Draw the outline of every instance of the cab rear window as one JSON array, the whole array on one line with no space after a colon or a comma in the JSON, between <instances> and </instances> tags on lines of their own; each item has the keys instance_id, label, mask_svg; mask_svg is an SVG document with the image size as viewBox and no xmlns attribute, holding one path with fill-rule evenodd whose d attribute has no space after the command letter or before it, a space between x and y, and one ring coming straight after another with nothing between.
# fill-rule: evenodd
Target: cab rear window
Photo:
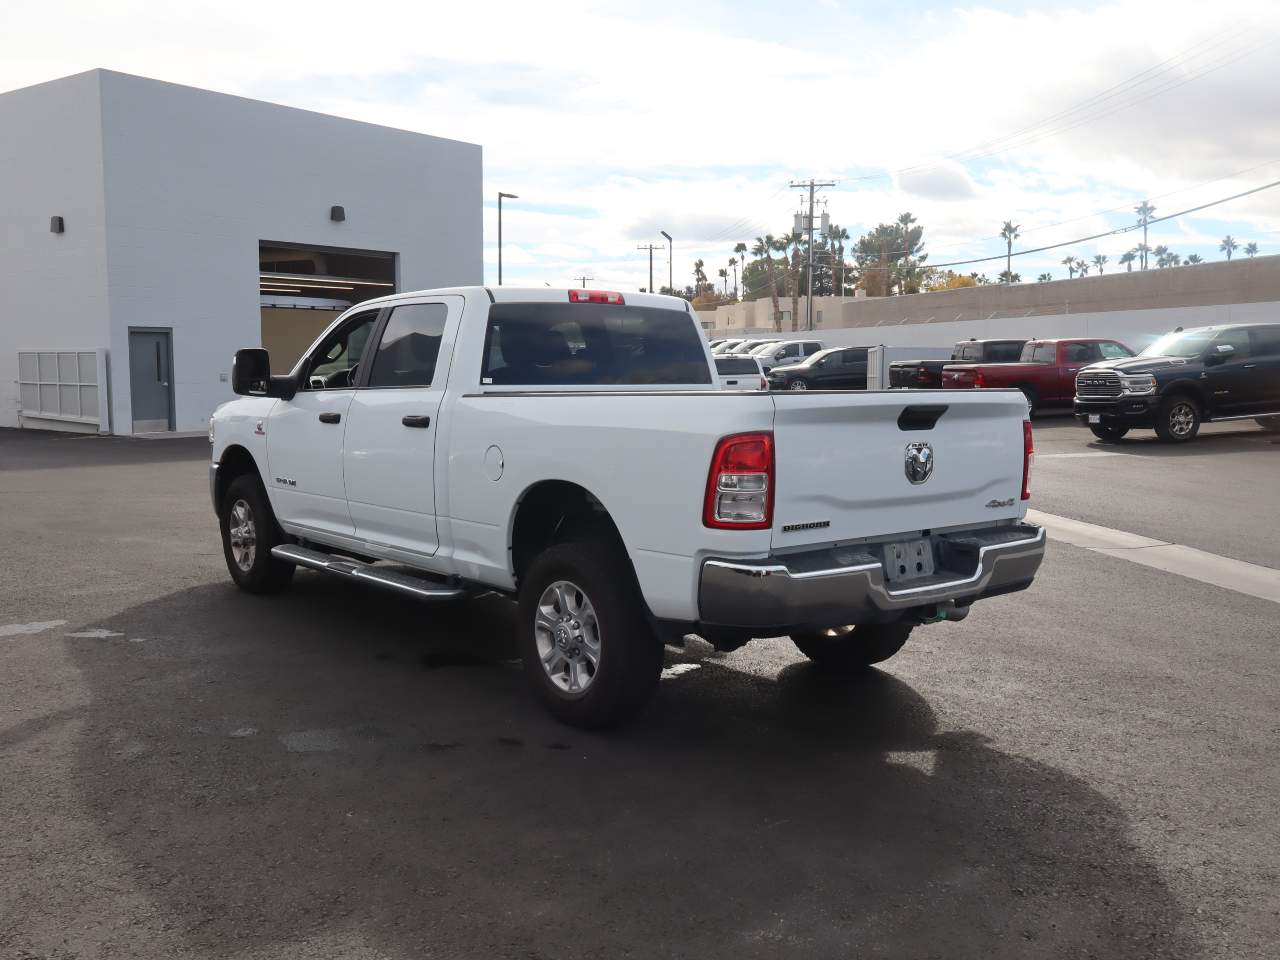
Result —
<instances>
[{"instance_id":1,"label":"cab rear window","mask_svg":"<svg viewBox=\"0 0 1280 960\"><path fill-rule=\"evenodd\" d=\"M481 375L481 384L530 386L575 385L698 385L712 382L701 331L688 314L678 310L610 304L541 302L491 305Z\"/></svg>"},{"instance_id":2,"label":"cab rear window","mask_svg":"<svg viewBox=\"0 0 1280 960\"><path fill-rule=\"evenodd\" d=\"M717 357L714 362L718 373L722 375L731 375L759 373L756 361L748 357Z\"/></svg>"}]
</instances>

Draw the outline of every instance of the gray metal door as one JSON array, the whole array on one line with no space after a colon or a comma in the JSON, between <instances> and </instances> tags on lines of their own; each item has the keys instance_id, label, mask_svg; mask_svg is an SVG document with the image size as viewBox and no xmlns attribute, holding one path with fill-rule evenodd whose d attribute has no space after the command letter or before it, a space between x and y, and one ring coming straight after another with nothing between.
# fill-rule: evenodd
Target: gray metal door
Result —
<instances>
[{"instance_id":1,"label":"gray metal door","mask_svg":"<svg viewBox=\"0 0 1280 960\"><path fill-rule=\"evenodd\" d=\"M172 383L170 333L166 331L130 330L129 337L131 399L133 432L167 431L172 429Z\"/></svg>"}]
</instances>

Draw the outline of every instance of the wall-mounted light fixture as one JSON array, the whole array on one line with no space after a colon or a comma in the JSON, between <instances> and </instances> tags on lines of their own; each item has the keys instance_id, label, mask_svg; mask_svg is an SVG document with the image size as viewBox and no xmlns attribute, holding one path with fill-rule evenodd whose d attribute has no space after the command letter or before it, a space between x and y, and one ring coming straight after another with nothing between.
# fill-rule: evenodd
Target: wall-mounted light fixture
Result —
<instances>
[{"instance_id":1,"label":"wall-mounted light fixture","mask_svg":"<svg viewBox=\"0 0 1280 960\"><path fill-rule=\"evenodd\" d=\"M63 216L51 216L50 223L50 232L57 234L65 233L65 224Z\"/></svg>"},{"instance_id":2,"label":"wall-mounted light fixture","mask_svg":"<svg viewBox=\"0 0 1280 960\"><path fill-rule=\"evenodd\" d=\"M330 210L330 220L336 222L342 222L346 220L344 207L340 205L333 205Z\"/></svg>"}]
</instances>

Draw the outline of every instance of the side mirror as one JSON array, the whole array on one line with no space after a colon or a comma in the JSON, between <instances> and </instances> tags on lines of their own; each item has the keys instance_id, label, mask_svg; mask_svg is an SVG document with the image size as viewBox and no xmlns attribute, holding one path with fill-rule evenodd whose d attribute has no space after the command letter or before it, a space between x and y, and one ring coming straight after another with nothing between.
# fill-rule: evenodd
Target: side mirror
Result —
<instances>
[{"instance_id":1,"label":"side mirror","mask_svg":"<svg viewBox=\"0 0 1280 960\"><path fill-rule=\"evenodd\" d=\"M292 377L272 377L270 370L269 352L261 348L245 348L237 351L234 358L231 379L232 391L239 395L262 396L289 399L296 393L297 386Z\"/></svg>"}]
</instances>

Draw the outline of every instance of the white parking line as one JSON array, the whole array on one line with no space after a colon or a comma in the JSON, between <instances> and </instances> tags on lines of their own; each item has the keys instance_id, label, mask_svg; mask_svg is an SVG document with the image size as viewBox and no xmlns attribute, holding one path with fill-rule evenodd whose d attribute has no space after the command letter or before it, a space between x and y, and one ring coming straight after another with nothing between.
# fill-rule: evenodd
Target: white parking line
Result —
<instances>
[{"instance_id":1,"label":"white parking line","mask_svg":"<svg viewBox=\"0 0 1280 960\"><path fill-rule=\"evenodd\" d=\"M1261 599L1280 604L1280 570L1217 555L1190 547L1029 509L1027 516L1028 521L1044 526L1051 538L1105 555L1119 558Z\"/></svg>"},{"instance_id":2,"label":"white parking line","mask_svg":"<svg viewBox=\"0 0 1280 960\"><path fill-rule=\"evenodd\" d=\"M1093 458L1122 456L1125 455L1117 452L1099 451L1085 452L1049 453L1036 455L1036 460L1053 459L1080 458Z\"/></svg>"}]
</instances>

